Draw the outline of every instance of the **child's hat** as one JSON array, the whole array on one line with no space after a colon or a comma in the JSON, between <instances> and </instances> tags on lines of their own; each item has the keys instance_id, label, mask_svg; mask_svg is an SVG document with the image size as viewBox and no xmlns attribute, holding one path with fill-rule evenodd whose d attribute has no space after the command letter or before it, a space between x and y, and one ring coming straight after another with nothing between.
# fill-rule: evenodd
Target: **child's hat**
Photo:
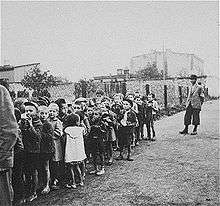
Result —
<instances>
[{"instance_id":1,"label":"child's hat","mask_svg":"<svg viewBox=\"0 0 220 206\"><path fill-rule=\"evenodd\" d=\"M24 105L27 106L32 106L36 108L36 110L38 110L38 106L37 103L36 103L32 101L27 101L29 102L25 102Z\"/></svg>"}]
</instances>

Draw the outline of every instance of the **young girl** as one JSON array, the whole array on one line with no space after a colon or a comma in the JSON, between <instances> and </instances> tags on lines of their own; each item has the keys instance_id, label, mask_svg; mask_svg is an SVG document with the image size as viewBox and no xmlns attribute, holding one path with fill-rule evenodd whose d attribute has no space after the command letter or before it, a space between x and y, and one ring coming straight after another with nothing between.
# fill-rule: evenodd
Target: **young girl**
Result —
<instances>
[{"instance_id":1,"label":"young girl","mask_svg":"<svg viewBox=\"0 0 220 206\"><path fill-rule=\"evenodd\" d=\"M84 128L79 126L80 124L80 117L75 114L71 114L67 116L66 123L66 127L64 131L66 135L66 139L65 158L65 162L69 168L71 172L71 178L70 183L65 186L68 188L76 188L75 171L78 173L78 178L79 176L80 181L79 185L82 186L84 185L83 180L83 173L81 169L79 167L85 164L81 164L86 158L85 150L84 145L84 141L83 137L85 130Z\"/></svg>"}]
</instances>

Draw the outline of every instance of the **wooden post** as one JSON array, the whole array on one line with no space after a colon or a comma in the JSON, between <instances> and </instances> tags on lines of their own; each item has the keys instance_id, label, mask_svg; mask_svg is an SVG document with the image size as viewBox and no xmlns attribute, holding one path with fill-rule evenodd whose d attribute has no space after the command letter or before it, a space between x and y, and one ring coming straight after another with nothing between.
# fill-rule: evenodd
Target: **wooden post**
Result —
<instances>
[{"instance_id":1,"label":"wooden post","mask_svg":"<svg viewBox=\"0 0 220 206\"><path fill-rule=\"evenodd\" d=\"M81 85L82 91L82 97L86 98L87 94L87 87L86 82L83 81Z\"/></svg>"},{"instance_id":2,"label":"wooden post","mask_svg":"<svg viewBox=\"0 0 220 206\"><path fill-rule=\"evenodd\" d=\"M124 78L124 81L122 83L122 93L125 97L127 92L126 85L126 80Z\"/></svg>"},{"instance_id":3,"label":"wooden post","mask_svg":"<svg viewBox=\"0 0 220 206\"><path fill-rule=\"evenodd\" d=\"M146 96L150 93L150 88L149 84L146 84L145 86Z\"/></svg>"},{"instance_id":4,"label":"wooden post","mask_svg":"<svg viewBox=\"0 0 220 206\"><path fill-rule=\"evenodd\" d=\"M189 87L187 87L187 98L189 94Z\"/></svg>"},{"instance_id":5,"label":"wooden post","mask_svg":"<svg viewBox=\"0 0 220 206\"><path fill-rule=\"evenodd\" d=\"M180 86L178 86L179 90L179 100L180 106L182 103L182 99L183 101L182 94L182 87Z\"/></svg>"},{"instance_id":6,"label":"wooden post","mask_svg":"<svg viewBox=\"0 0 220 206\"><path fill-rule=\"evenodd\" d=\"M164 106L166 110L167 108L167 85L164 85Z\"/></svg>"}]
</instances>

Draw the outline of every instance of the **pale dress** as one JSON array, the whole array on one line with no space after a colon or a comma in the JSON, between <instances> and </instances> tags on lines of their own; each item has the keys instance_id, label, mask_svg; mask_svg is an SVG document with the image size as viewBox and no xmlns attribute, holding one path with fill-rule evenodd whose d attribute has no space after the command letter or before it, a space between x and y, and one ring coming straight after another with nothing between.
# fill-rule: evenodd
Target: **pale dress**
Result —
<instances>
[{"instance_id":1,"label":"pale dress","mask_svg":"<svg viewBox=\"0 0 220 206\"><path fill-rule=\"evenodd\" d=\"M86 155L85 152L83 135L85 130L83 127L73 126L72 127L68 127L65 129L65 133L67 134L66 142L65 157L65 161L66 163L77 162L82 161L86 159Z\"/></svg>"}]
</instances>

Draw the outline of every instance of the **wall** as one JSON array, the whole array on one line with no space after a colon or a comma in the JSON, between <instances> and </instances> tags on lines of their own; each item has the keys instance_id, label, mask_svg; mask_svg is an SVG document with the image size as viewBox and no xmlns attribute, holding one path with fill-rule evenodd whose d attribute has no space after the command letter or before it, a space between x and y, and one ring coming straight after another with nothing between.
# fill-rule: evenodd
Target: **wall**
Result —
<instances>
[{"instance_id":1,"label":"wall","mask_svg":"<svg viewBox=\"0 0 220 206\"><path fill-rule=\"evenodd\" d=\"M87 97L94 97L96 89L103 89L107 96L112 96L116 93L122 93L126 92L127 94L130 92L138 92L142 95L146 95L146 86L148 83L151 92L155 94L159 104L164 108L164 85L167 85L167 107L171 107L175 105L180 105L180 96L179 87L181 87L182 93L182 103L184 103L187 97L187 87L189 87L190 83L188 79L172 79L168 80L132 80L126 81L126 90L124 90L124 82L120 82L112 83L114 82L102 83L98 82L94 83L94 88L93 92L87 93ZM50 88L49 91L51 95L53 100L60 98L64 98L68 101L73 101L75 96L83 96L80 94L75 94L75 88L74 84L68 84L66 85L58 85L60 86ZM205 79L199 79L198 81L205 85Z\"/></svg>"},{"instance_id":2,"label":"wall","mask_svg":"<svg viewBox=\"0 0 220 206\"><path fill-rule=\"evenodd\" d=\"M154 50L150 53L137 56L131 58L130 63L130 73L134 73L139 70L144 68L147 64L151 64L155 62L159 71L163 70L165 61L167 64L167 68L168 76L172 77L181 76L188 76L191 74L195 74L199 76L205 75L204 74L204 61L195 55L193 54L184 53L180 53L174 52L167 48L164 55L163 52Z\"/></svg>"},{"instance_id":3,"label":"wall","mask_svg":"<svg viewBox=\"0 0 220 206\"><path fill-rule=\"evenodd\" d=\"M127 93L132 92L138 92L143 95L146 95L146 85L148 84L150 88L150 92L155 94L159 104L163 107L164 107L164 85L167 85L167 107L171 107L175 105L180 105L179 86L181 86L182 92L182 97L183 103L184 103L187 97L187 87L189 87L190 83L188 79L173 79L171 80L147 80L149 81L144 80L140 80L128 81L127 84ZM202 82L203 86L205 84L205 80L203 79L197 80L201 82Z\"/></svg>"},{"instance_id":4,"label":"wall","mask_svg":"<svg viewBox=\"0 0 220 206\"><path fill-rule=\"evenodd\" d=\"M14 70L12 69L13 70L4 71L0 71L0 79L6 79L10 82L14 82Z\"/></svg>"},{"instance_id":5,"label":"wall","mask_svg":"<svg viewBox=\"0 0 220 206\"><path fill-rule=\"evenodd\" d=\"M57 98L62 98L66 99L66 100L71 102L72 101L75 99L75 89L74 84L66 84L64 85L60 85L49 88L48 91L51 95L51 99L54 100L59 99Z\"/></svg>"}]
</instances>

